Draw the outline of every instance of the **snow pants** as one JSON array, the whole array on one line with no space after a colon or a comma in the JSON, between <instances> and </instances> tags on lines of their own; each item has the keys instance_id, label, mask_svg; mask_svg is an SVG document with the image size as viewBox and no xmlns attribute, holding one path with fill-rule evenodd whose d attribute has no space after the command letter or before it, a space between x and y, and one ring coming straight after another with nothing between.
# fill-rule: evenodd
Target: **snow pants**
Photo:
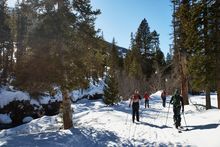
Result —
<instances>
[{"instance_id":1,"label":"snow pants","mask_svg":"<svg viewBox=\"0 0 220 147\"><path fill-rule=\"evenodd\" d=\"M178 128L181 124L181 113L180 115L181 106L177 106L176 108L174 105L173 110L174 114L173 119L174 119L175 127Z\"/></svg>"},{"instance_id":2,"label":"snow pants","mask_svg":"<svg viewBox=\"0 0 220 147\"><path fill-rule=\"evenodd\" d=\"M166 105L166 97L162 97L162 104L164 108Z\"/></svg>"},{"instance_id":3,"label":"snow pants","mask_svg":"<svg viewBox=\"0 0 220 147\"><path fill-rule=\"evenodd\" d=\"M139 121L139 102L133 102L132 107L132 120L134 123L135 117L136 115L136 120Z\"/></svg>"},{"instance_id":4,"label":"snow pants","mask_svg":"<svg viewBox=\"0 0 220 147\"><path fill-rule=\"evenodd\" d=\"M145 109L147 105L149 109L149 99L145 99Z\"/></svg>"}]
</instances>

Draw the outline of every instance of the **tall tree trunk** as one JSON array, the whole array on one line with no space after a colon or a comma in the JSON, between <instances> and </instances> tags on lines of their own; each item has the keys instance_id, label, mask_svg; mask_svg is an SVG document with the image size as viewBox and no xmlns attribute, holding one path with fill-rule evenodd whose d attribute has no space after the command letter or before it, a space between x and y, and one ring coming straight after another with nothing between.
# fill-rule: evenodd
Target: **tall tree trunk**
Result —
<instances>
[{"instance_id":1,"label":"tall tree trunk","mask_svg":"<svg viewBox=\"0 0 220 147\"><path fill-rule=\"evenodd\" d=\"M218 80L217 83L217 97L218 105L218 109L220 109L220 80Z\"/></svg>"},{"instance_id":2,"label":"tall tree trunk","mask_svg":"<svg viewBox=\"0 0 220 147\"><path fill-rule=\"evenodd\" d=\"M184 105L188 105L189 104L188 97L188 77L187 68L186 64L187 64L186 56L180 53L179 54L179 60L180 64L179 62L180 67L178 68L180 68L181 82L181 88L184 104Z\"/></svg>"},{"instance_id":3,"label":"tall tree trunk","mask_svg":"<svg viewBox=\"0 0 220 147\"><path fill-rule=\"evenodd\" d=\"M208 35L209 28L208 27L208 17L207 19L208 15L207 0L204 0L202 1L204 6L203 13L203 27L204 25L203 32L203 36L204 34L203 41L205 53L206 58L208 58L210 56L209 51L210 53L209 49L210 50L208 39L209 36ZM210 85L211 83L210 82L211 80L209 75L210 73L208 71L209 66L208 63L205 63L206 73L205 72L206 84L205 82L206 86L206 109L211 109L211 105L210 92L210 88L211 90Z\"/></svg>"},{"instance_id":4,"label":"tall tree trunk","mask_svg":"<svg viewBox=\"0 0 220 147\"><path fill-rule=\"evenodd\" d=\"M61 59L61 63L63 67L63 80L64 80L62 88L63 100L63 121L64 129L71 129L69 128L73 127L72 116L71 103L70 99L68 95L69 94L67 89L63 87L67 87L66 84L68 84L68 78L65 66L64 52L65 52L64 50L63 37L61 33L59 34L57 35L59 35L60 47ZM64 0L58 0L58 10L61 11L61 10L64 5Z\"/></svg>"},{"instance_id":5,"label":"tall tree trunk","mask_svg":"<svg viewBox=\"0 0 220 147\"><path fill-rule=\"evenodd\" d=\"M215 13L216 11L215 16L216 14L215 18L215 22L216 36L215 36L217 40L216 44L215 45L217 52L217 56L216 60L217 60L216 64L216 68L217 74L216 72L217 80L217 95L218 105L218 109L220 109L220 65L219 67L220 63L220 36L219 38L220 34L220 30L219 26L220 22L220 1L218 0L216 0L215 5Z\"/></svg>"},{"instance_id":6,"label":"tall tree trunk","mask_svg":"<svg viewBox=\"0 0 220 147\"><path fill-rule=\"evenodd\" d=\"M68 95L68 90L64 89L63 91L62 89L63 99L63 104L62 102L63 108L63 121L64 129L68 129L72 127L73 127L72 118L71 103L70 99Z\"/></svg>"},{"instance_id":7,"label":"tall tree trunk","mask_svg":"<svg viewBox=\"0 0 220 147\"><path fill-rule=\"evenodd\" d=\"M184 103L184 105L188 105L189 104L188 97L188 80L187 76L183 75L182 78L181 86L183 99Z\"/></svg>"},{"instance_id":8,"label":"tall tree trunk","mask_svg":"<svg viewBox=\"0 0 220 147\"><path fill-rule=\"evenodd\" d=\"M7 83L8 71L8 64L9 66L8 57L8 50L3 49L3 65L2 80L3 84L6 84Z\"/></svg>"},{"instance_id":9,"label":"tall tree trunk","mask_svg":"<svg viewBox=\"0 0 220 147\"><path fill-rule=\"evenodd\" d=\"M176 14L177 11L180 6L180 1L178 0L172 0L173 4L173 22L174 40L174 47L175 53L177 56L178 68L180 76L181 89L182 95L184 99L184 105L188 105L189 104L188 97L188 80L187 63L187 55L182 51L180 51L181 48L185 48L181 46L181 45L178 41L178 39L177 39L180 34L178 34L178 32L180 28L180 23L177 19ZM188 2L183 2L186 3Z\"/></svg>"},{"instance_id":10,"label":"tall tree trunk","mask_svg":"<svg viewBox=\"0 0 220 147\"><path fill-rule=\"evenodd\" d=\"M211 109L211 104L210 93L210 89L208 85L206 88L206 110Z\"/></svg>"}]
</instances>

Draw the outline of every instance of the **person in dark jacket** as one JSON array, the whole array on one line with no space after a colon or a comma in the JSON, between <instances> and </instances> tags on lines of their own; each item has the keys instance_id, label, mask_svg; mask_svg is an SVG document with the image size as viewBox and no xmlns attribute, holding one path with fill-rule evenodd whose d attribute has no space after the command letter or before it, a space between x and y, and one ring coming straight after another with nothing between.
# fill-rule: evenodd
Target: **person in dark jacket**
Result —
<instances>
[{"instance_id":1,"label":"person in dark jacket","mask_svg":"<svg viewBox=\"0 0 220 147\"><path fill-rule=\"evenodd\" d=\"M167 106L166 105L166 91L164 89L161 94L162 104L163 107Z\"/></svg>"},{"instance_id":2,"label":"person in dark jacket","mask_svg":"<svg viewBox=\"0 0 220 147\"><path fill-rule=\"evenodd\" d=\"M129 108L132 104L132 118L133 124L135 120L135 115L136 117L136 119L139 123L139 101L141 100L141 96L139 95L139 91L136 89L130 100Z\"/></svg>"},{"instance_id":3,"label":"person in dark jacket","mask_svg":"<svg viewBox=\"0 0 220 147\"><path fill-rule=\"evenodd\" d=\"M180 110L181 112L181 105L182 107L182 114L184 111L184 107L183 98L180 94L180 93L179 89L176 89L174 94L171 98L170 103L173 104L173 110L174 114L173 119L174 119L175 127L178 129L181 125L181 115Z\"/></svg>"}]
</instances>

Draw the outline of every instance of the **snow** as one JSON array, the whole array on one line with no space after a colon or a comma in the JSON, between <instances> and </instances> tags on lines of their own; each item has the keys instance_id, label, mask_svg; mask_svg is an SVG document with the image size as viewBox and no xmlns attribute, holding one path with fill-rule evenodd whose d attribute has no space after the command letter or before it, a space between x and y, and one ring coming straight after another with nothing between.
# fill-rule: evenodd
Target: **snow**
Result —
<instances>
[{"instance_id":1,"label":"snow","mask_svg":"<svg viewBox=\"0 0 220 147\"><path fill-rule=\"evenodd\" d=\"M96 82L92 79L90 79L89 85L87 89L72 90L74 91L70 92L70 96L73 101L75 101L85 96L92 96L96 94L104 94L104 88L105 84L103 80L101 79L100 78L98 82Z\"/></svg>"},{"instance_id":2,"label":"snow","mask_svg":"<svg viewBox=\"0 0 220 147\"><path fill-rule=\"evenodd\" d=\"M12 121L9 115L7 114L0 114L0 124L8 124L12 123Z\"/></svg>"},{"instance_id":3,"label":"snow","mask_svg":"<svg viewBox=\"0 0 220 147\"><path fill-rule=\"evenodd\" d=\"M22 123L27 123L33 120L33 118L31 117L25 117L22 121L24 122Z\"/></svg>"},{"instance_id":4,"label":"snow","mask_svg":"<svg viewBox=\"0 0 220 147\"><path fill-rule=\"evenodd\" d=\"M5 88L7 87L0 88L0 108L2 108L7 105L11 102L16 100L20 101L25 100L29 100L32 105L34 105L38 106L41 104L47 104L51 102L60 101L62 101L62 93L59 87L54 87L55 93L54 97L50 96L49 92L45 92L44 95L40 96L39 100L37 100L33 98L31 98L29 94L26 92L15 90L14 90L12 86L8 86L11 88ZM96 94L101 94L105 93L103 91L105 83L101 77L96 83L91 77L88 88L86 89L75 90L71 91L69 95L70 95L73 101L75 101L85 96L92 96Z\"/></svg>"},{"instance_id":5,"label":"snow","mask_svg":"<svg viewBox=\"0 0 220 147\"><path fill-rule=\"evenodd\" d=\"M185 115L186 125L182 114L182 125L185 129L187 124L188 131L184 131L180 133L173 127L173 118L172 105L168 109L170 96L167 100L166 108L163 108L160 97L161 91L151 95L150 104L150 108L145 109L143 100L140 106L140 123L132 123L131 118L131 108L128 107L129 101L124 101L112 107L108 107L100 100L91 100L83 99L71 106L74 108L73 119L74 128L67 130L62 130L62 121L59 115L50 117L48 116L33 120L30 122L14 128L0 131L0 146L7 146L11 147L16 146L46 146L44 147L57 146L80 147L88 146L92 147L113 146L180 146L219 147L220 143L219 139L220 133L220 110L216 109L212 109L207 111L203 109L197 109L197 106L191 104L191 102L198 104L201 108L204 103L204 96L190 96L190 104L191 105L185 106ZM216 106L216 95L212 95L212 103L215 108ZM165 126L166 119L168 115L167 124Z\"/></svg>"},{"instance_id":6,"label":"snow","mask_svg":"<svg viewBox=\"0 0 220 147\"><path fill-rule=\"evenodd\" d=\"M0 91L0 108L2 108L6 105L13 101L17 100L19 101L26 100L30 100L30 98L29 94L21 91L14 90L10 91L4 88L1 88Z\"/></svg>"}]
</instances>

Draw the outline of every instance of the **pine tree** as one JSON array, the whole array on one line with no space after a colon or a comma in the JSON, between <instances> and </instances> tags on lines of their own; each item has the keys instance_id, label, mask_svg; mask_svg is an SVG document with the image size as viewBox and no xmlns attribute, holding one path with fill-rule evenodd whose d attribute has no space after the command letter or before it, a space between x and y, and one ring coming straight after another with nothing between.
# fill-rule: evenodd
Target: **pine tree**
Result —
<instances>
[{"instance_id":1,"label":"pine tree","mask_svg":"<svg viewBox=\"0 0 220 147\"><path fill-rule=\"evenodd\" d=\"M133 78L140 79L142 77L143 73L141 65L142 63L142 58L140 48L137 48L135 41L135 39L133 37L133 32L131 35L131 43L130 48L131 46L131 51L128 52L125 59L125 69L130 77L135 77Z\"/></svg>"},{"instance_id":2,"label":"pine tree","mask_svg":"<svg viewBox=\"0 0 220 147\"><path fill-rule=\"evenodd\" d=\"M116 76L115 78L114 73L110 72L113 73L107 76L105 81L106 85L104 89L104 98L103 100L105 104L109 105L113 105L119 102L120 100L118 93L118 84L116 80Z\"/></svg>"},{"instance_id":3,"label":"pine tree","mask_svg":"<svg viewBox=\"0 0 220 147\"><path fill-rule=\"evenodd\" d=\"M111 48L110 59L110 63L111 61L110 66L110 67L114 69L115 70L119 70L120 62L120 60L117 47L116 48L116 43L114 37L113 39Z\"/></svg>"},{"instance_id":4,"label":"pine tree","mask_svg":"<svg viewBox=\"0 0 220 147\"><path fill-rule=\"evenodd\" d=\"M188 99L188 75L187 64L188 60L187 51L187 46L185 45L185 41L187 38L185 30L189 27L185 24L190 20L188 9L189 11L189 0L184 0L180 2L179 0L172 0L174 12L173 17L174 38L174 62L178 63L176 64L178 71L177 73L180 74L180 79L182 94L184 99L184 103L185 105L189 104Z\"/></svg>"},{"instance_id":5,"label":"pine tree","mask_svg":"<svg viewBox=\"0 0 220 147\"><path fill-rule=\"evenodd\" d=\"M170 53L167 53L166 58L166 63L167 65L171 64L172 60L172 57Z\"/></svg>"},{"instance_id":6,"label":"pine tree","mask_svg":"<svg viewBox=\"0 0 220 147\"><path fill-rule=\"evenodd\" d=\"M53 1L47 0L45 1L38 1L40 3L35 3L36 1L32 1L27 4L35 5L38 9L34 9L37 13L39 9L43 10L37 16L37 23L29 33L27 45L29 49L26 54L25 62L23 63L26 67L26 70L21 71L23 78L18 77L17 81L21 87L32 93L37 92L42 92L46 90L51 90L54 84L60 85L63 96L63 115L64 129L72 128L72 116L68 91L73 89L78 88L86 83L87 78L89 72L87 70L85 61L88 49L93 50L97 42L96 33L94 26L95 16L101 12L99 10L93 11L89 0L76 0L71 3L69 0L59 0Z\"/></svg>"},{"instance_id":7,"label":"pine tree","mask_svg":"<svg viewBox=\"0 0 220 147\"><path fill-rule=\"evenodd\" d=\"M149 55L151 51L150 48L151 50L150 42L151 44L151 35L149 26L147 20L144 18L141 22L139 26L136 34L135 41L136 46L141 52L142 53L146 56L150 56Z\"/></svg>"},{"instance_id":8,"label":"pine tree","mask_svg":"<svg viewBox=\"0 0 220 147\"><path fill-rule=\"evenodd\" d=\"M202 89L205 89L206 93L206 109L210 109L211 107L210 92L214 87L216 74L215 71L216 71L215 64L213 58L214 57L216 56L216 52L213 45L215 44L215 37L211 37L215 34L213 30L214 26L213 24L214 20L211 7L210 2L213 0L200 0L202 1L194 2L192 4L192 20L196 20L194 24L194 28L188 31L189 33L187 34L194 34L194 38L190 45L193 55L191 58L190 65L190 70L192 77L192 81L195 87ZM193 38L187 37L191 40Z\"/></svg>"},{"instance_id":9,"label":"pine tree","mask_svg":"<svg viewBox=\"0 0 220 147\"><path fill-rule=\"evenodd\" d=\"M213 6L214 12L214 27L215 25L214 29L215 31L214 36L214 40L216 40L214 44L214 47L216 51L215 54L216 52L216 67L215 65L216 71L216 75L217 81L216 79L217 84L216 82L217 93L218 105L218 109L220 109L220 73L219 75L220 71L220 66L219 68L220 62L220 36L219 38L220 34L220 30L219 26L220 22L220 1L216 0Z\"/></svg>"},{"instance_id":10,"label":"pine tree","mask_svg":"<svg viewBox=\"0 0 220 147\"><path fill-rule=\"evenodd\" d=\"M160 49L159 44L160 44L159 39L159 34L154 30L155 31L151 32L151 43L152 53L154 53L158 50Z\"/></svg>"},{"instance_id":11,"label":"pine tree","mask_svg":"<svg viewBox=\"0 0 220 147\"><path fill-rule=\"evenodd\" d=\"M0 83L5 84L8 82L8 78L12 72L13 56L14 49L13 48L13 42L12 37L11 30L9 22L10 18L8 14L7 1L8 0L2 0L0 3Z\"/></svg>"}]
</instances>

